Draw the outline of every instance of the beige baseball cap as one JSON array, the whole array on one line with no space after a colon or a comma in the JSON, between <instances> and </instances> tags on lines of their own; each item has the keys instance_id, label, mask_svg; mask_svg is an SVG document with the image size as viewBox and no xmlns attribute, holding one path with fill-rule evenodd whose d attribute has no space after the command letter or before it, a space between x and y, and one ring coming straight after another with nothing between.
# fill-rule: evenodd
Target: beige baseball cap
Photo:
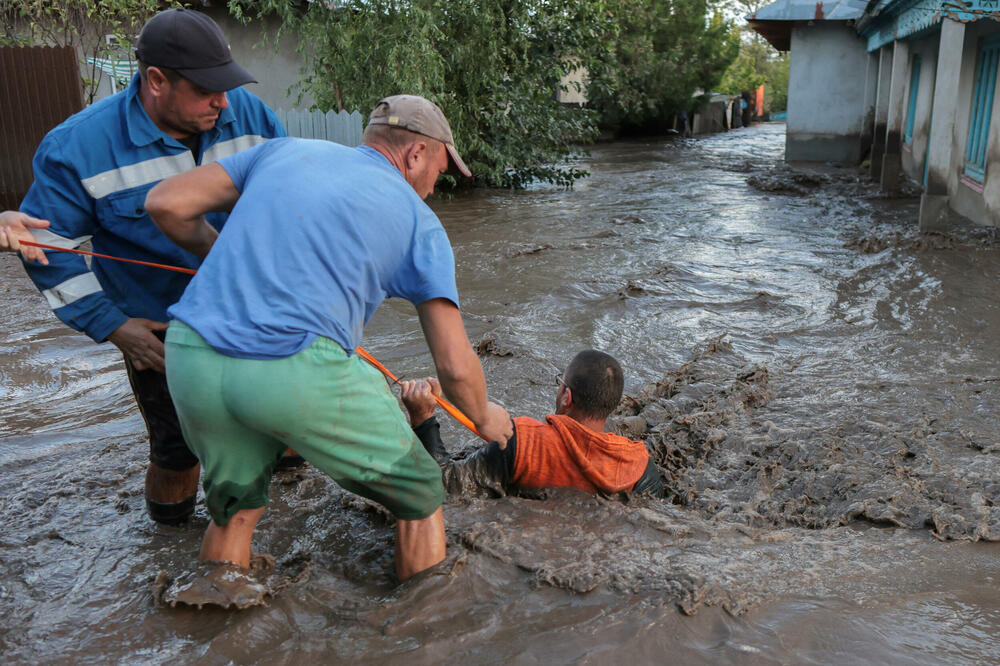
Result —
<instances>
[{"instance_id":1,"label":"beige baseball cap","mask_svg":"<svg viewBox=\"0 0 1000 666\"><path fill-rule=\"evenodd\" d=\"M467 178L473 175L458 153L448 121L439 107L424 97L412 95L396 95L384 98L377 103L369 118L369 124L384 124L405 129L440 141L444 144L455 167Z\"/></svg>"}]
</instances>

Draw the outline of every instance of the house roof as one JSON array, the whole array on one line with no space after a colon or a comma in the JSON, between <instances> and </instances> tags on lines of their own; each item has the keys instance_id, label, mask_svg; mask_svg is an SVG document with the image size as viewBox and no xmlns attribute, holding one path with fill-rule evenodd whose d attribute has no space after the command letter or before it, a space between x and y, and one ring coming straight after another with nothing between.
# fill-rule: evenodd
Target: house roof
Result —
<instances>
[{"instance_id":1,"label":"house roof","mask_svg":"<svg viewBox=\"0 0 1000 666\"><path fill-rule=\"evenodd\" d=\"M852 21L861 18L870 0L777 0L747 17L748 22L753 29L760 34L779 51L789 51L791 28L794 22L817 21Z\"/></svg>"},{"instance_id":2,"label":"house roof","mask_svg":"<svg viewBox=\"0 0 1000 666\"><path fill-rule=\"evenodd\" d=\"M752 21L775 21L852 20L860 18L868 4L868 0L792 0L778 0L764 7L747 18Z\"/></svg>"}]
</instances>

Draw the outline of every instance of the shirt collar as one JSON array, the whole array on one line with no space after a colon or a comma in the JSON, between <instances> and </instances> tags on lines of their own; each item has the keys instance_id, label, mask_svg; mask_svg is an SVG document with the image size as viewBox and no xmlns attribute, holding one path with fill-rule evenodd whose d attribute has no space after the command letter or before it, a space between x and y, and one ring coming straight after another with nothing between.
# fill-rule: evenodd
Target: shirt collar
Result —
<instances>
[{"instance_id":1,"label":"shirt collar","mask_svg":"<svg viewBox=\"0 0 1000 666\"><path fill-rule=\"evenodd\" d=\"M393 165L386 156L376 149L366 145L362 144L355 147L355 149L377 161L391 169L396 174L405 181L405 178L398 168Z\"/></svg>"},{"instance_id":2,"label":"shirt collar","mask_svg":"<svg viewBox=\"0 0 1000 666\"><path fill-rule=\"evenodd\" d=\"M140 147L146 146L160 140L166 144L178 148L187 149L183 144L168 135L158 128L149 116L142 104L139 94L141 79L137 72L133 77L128 87L124 92L124 99L126 124L130 139L135 146ZM223 128L237 121L235 114L230 106L221 111L218 120L214 128L204 133L211 144L217 140Z\"/></svg>"}]
</instances>

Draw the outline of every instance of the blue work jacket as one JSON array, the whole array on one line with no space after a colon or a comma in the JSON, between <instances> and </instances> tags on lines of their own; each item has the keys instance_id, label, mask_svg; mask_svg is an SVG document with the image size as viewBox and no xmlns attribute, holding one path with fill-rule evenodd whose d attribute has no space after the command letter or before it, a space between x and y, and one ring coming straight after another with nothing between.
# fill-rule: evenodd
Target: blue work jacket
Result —
<instances>
[{"instance_id":1,"label":"blue work jacket","mask_svg":"<svg viewBox=\"0 0 1000 666\"><path fill-rule=\"evenodd\" d=\"M158 181L286 134L276 115L253 94L239 87L227 93L229 106L222 111L214 128L201 134L196 158L188 147L158 129L145 111L139 97L140 78L136 74L128 88L95 104L72 116L48 133L41 143L33 159L34 181L20 207L24 213L51 221L49 229L34 231L37 242L74 249L89 240L95 253L197 269L201 259L173 244L155 225L143 207L147 193ZM166 308L179 300L192 276L156 268L102 259L85 260L83 256L47 250L48 266L26 262L27 271L60 320L100 343L129 318L138 317L167 322ZM220 229L228 215L214 212L206 217L213 226Z\"/></svg>"}]
</instances>

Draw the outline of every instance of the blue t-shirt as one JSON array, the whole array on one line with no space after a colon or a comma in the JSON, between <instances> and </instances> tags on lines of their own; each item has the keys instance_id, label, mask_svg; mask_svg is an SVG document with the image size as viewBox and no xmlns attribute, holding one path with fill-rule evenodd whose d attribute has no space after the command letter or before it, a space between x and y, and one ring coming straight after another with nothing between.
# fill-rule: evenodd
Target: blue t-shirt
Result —
<instances>
[{"instance_id":1,"label":"blue t-shirt","mask_svg":"<svg viewBox=\"0 0 1000 666\"><path fill-rule=\"evenodd\" d=\"M371 316L386 297L400 297L417 304L436 298L446 298L458 305L453 254L447 235L436 216L385 157L367 146L352 148L325 141L286 138L274 140L219 161L241 194L222 232L180 301L168 313L193 328L220 354L243 358L266 359L288 357L309 346L316 336L331 338L352 354Z\"/></svg>"}]
</instances>

